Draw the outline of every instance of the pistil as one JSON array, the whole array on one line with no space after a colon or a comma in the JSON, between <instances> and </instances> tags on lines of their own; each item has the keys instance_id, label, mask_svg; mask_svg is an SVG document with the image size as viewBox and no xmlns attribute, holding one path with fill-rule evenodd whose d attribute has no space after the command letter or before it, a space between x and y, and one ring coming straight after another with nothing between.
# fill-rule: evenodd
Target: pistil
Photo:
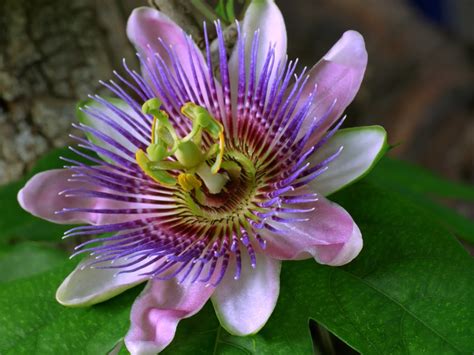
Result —
<instances>
[{"instance_id":1,"label":"pistil","mask_svg":"<svg viewBox=\"0 0 474 355\"><path fill-rule=\"evenodd\" d=\"M189 102L182 106L181 111L183 115L192 121L192 129L185 137L180 138L169 120L168 114L161 109L161 100L154 98L145 102L142 108L143 113L153 115L151 142L145 151L139 149L136 153L136 160L144 173L160 184L167 186L174 186L178 183L184 191L189 192L193 190L201 192L202 181L211 194L220 193L229 179L227 173L218 173L223 163L225 146L223 126L204 108L193 103ZM216 141L207 150L203 149L202 138L203 131ZM171 173L174 169L180 171L178 177ZM210 167L208 163L212 159L216 159Z\"/></svg>"}]
</instances>

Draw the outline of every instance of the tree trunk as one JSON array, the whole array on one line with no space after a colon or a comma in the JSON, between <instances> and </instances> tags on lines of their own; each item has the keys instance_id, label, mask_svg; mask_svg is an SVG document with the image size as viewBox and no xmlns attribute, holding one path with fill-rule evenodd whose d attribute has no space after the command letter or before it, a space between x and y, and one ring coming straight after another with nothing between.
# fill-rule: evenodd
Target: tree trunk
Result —
<instances>
[{"instance_id":1,"label":"tree trunk","mask_svg":"<svg viewBox=\"0 0 474 355\"><path fill-rule=\"evenodd\" d=\"M125 25L129 10L136 2L143 5L144 1L111 1L77 0L64 2L59 0L3 0L0 4L0 184L19 178L34 163L36 159L52 148L66 145L69 141L68 133L75 118L75 106L78 100L87 98L88 94L96 92L99 88L98 80L111 77L112 69L120 66L122 56L134 62L134 53L125 36Z\"/></svg>"}]
</instances>

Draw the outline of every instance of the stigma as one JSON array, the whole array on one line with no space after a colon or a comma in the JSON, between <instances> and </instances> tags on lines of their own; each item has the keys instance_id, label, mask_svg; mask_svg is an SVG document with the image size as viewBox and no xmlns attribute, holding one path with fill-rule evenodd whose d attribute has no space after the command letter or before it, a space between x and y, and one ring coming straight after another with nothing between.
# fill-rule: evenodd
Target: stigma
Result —
<instances>
[{"instance_id":1,"label":"stigma","mask_svg":"<svg viewBox=\"0 0 474 355\"><path fill-rule=\"evenodd\" d=\"M200 191L203 183L211 194L220 193L230 178L226 172L220 172L223 162L225 148L224 129L222 124L218 121L203 107L190 102L185 103L181 108L181 113L192 122L192 129L185 137L179 137L171 123L168 115L161 107L161 101L156 97L145 102L142 107L142 113L153 116L150 143L144 152L141 148L135 153L136 161L144 173L158 183L169 187L178 185L184 192ZM211 140L211 144L203 144L202 133L207 133Z\"/></svg>"}]
</instances>

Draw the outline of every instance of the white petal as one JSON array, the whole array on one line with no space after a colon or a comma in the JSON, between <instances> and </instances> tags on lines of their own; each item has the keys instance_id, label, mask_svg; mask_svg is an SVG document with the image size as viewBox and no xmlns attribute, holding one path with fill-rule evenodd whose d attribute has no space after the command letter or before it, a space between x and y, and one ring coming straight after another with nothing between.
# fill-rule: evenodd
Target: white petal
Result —
<instances>
[{"instance_id":1,"label":"white petal","mask_svg":"<svg viewBox=\"0 0 474 355\"><path fill-rule=\"evenodd\" d=\"M356 31L350 30L345 32L338 42L329 50L323 58L325 60L333 62L338 64L355 67L365 68L367 64L367 53L362 35Z\"/></svg>"},{"instance_id":2,"label":"white petal","mask_svg":"<svg viewBox=\"0 0 474 355\"><path fill-rule=\"evenodd\" d=\"M316 165L336 152L342 147L342 151L339 156L328 165L328 170L311 182L309 186L312 190L325 196L330 194L353 182L367 174L384 153L387 149L386 132L382 126L366 126L339 130L325 145L310 157L312 165Z\"/></svg>"},{"instance_id":3,"label":"white petal","mask_svg":"<svg viewBox=\"0 0 474 355\"><path fill-rule=\"evenodd\" d=\"M256 71L256 78L259 78L261 70L266 58L270 45L275 45L275 68L278 64L286 55L287 43L286 29L283 17L279 9L273 0L260 0L258 1L252 1L247 10L241 25L241 33L246 35L244 47L245 53L245 60L248 74L248 70L253 39L255 31L259 30L259 36ZM235 96L238 80L239 65L238 54L238 46L236 45L230 58L229 63L229 69L231 80L233 96Z\"/></svg>"},{"instance_id":4,"label":"white petal","mask_svg":"<svg viewBox=\"0 0 474 355\"><path fill-rule=\"evenodd\" d=\"M133 155L134 155L139 148L123 134L105 122L81 110L83 109L93 111L100 111L101 114L117 124L123 129L142 143L146 145L150 137L143 137L143 135L130 125L119 115L110 109L94 100L90 99L82 102L78 107L77 112L78 119L81 123L98 131L111 138L121 145ZM116 98L107 98L106 100L120 110L134 122L138 122L142 120L135 111L124 101ZM109 144L92 133L86 132L87 137L91 142L100 147L106 149L131 161L130 156L119 149ZM105 161L111 162L111 159L97 152L100 157Z\"/></svg>"},{"instance_id":5,"label":"white petal","mask_svg":"<svg viewBox=\"0 0 474 355\"><path fill-rule=\"evenodd\" d=\"M244 258L245 252L242 256L242 272L238 280L234 280L234 270L231 268L227 270L226 275L215 291L211 298L218 318L221 324L229 333L240 336L252 334L258 332L265 324L272 313L277 301L279 293L281 262L257 253L257 261L255 269L251 268L248 256Z\"/></svg>"},{"instance_id":6,"label":"white petal","mask_svg":"<svg viewBox=\"0 0 474 355\"><path fill-rule=\"evenodd\" d=\"M94 258L87 258L79 264L73 272L65 279L56 292L56 300L63 305L74 307L92 305L107 300L144 281L150 277L140 275L156 267L155 263L134 273L127 273L117 274L121 269L100 269L87 267L83 268L95 260ZM129 262L125 260L117 260L113 265L115 266ZM101 266L112 265L110 262L104 262Z\"/></svg>"}]
</instances>

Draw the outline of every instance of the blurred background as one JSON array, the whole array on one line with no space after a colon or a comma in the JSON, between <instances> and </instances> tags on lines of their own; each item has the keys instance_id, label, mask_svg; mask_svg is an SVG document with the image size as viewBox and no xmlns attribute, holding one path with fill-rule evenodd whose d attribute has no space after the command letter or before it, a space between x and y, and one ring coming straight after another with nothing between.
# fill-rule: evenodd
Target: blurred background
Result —
<instances>
[{"instance_id":1,"label":"blurred background","mask_svg":"<svg viewBox=\"0 0 474 355\"><path fill-rule=\"evenodd\" d=\"M474 0L276 0L286 19L288 34L288 49L290 58L300 58L302 65L312 66L347 29L356 29L364 35L369 53L369 65L360 93L348 111L347 125L381 124L388 130L390 144L400 144L389 154L417 163L451 179L474 183L474 93L473 89L474 65ZM113 69L120 68L123 56L130 64L135 62L134 51L125 36L126 19L134 7L149 4L146 0L4 0L0 0L0 185L17 179L27 172L38 158L53 148L66 146L76 102L99 89L98 80L110 78ZM167 11L167 7L182 8L183 18L177 20L187 22L191 29L198 23L188 23L193 14L191 1L155 0L156 5ZM458 205L460 211L468 215L473 213L472 208Z\"/></svg>"}]
</instances>

